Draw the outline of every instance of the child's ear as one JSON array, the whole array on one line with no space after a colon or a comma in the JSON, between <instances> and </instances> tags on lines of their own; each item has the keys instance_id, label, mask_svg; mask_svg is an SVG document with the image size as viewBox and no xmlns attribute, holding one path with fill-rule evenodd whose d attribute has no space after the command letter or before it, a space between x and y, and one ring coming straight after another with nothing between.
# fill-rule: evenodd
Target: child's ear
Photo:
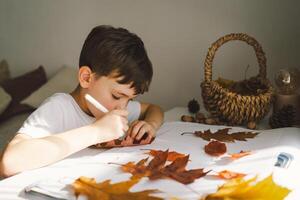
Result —
<instances>
[{"instance_id":1,"label":"child's ear","mask_svg":"<svg viewBox=\"0 0 300 200\"><path fill-rule=\"evenodd\" d=\"M91 69L87 66L82 66L79 68L78 77L79 83L82 88L88 88L90 85L92 81L92 74L93 74Z\"/></svg>"}]
</instances>

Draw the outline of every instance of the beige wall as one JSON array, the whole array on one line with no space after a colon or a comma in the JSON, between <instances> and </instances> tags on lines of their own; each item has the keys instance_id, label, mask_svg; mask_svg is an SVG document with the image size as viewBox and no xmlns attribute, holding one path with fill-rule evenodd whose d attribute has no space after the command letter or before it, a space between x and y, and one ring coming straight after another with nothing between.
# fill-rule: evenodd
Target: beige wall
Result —
<instances>
[{"instance_id":1,"label":"beige wall","mask_svg":"<svg viewBox=\"0 0 300 200\"><path fill-rule=\"evenodd\" d=\"M108 0L91 0L87 1L73 0L18 0L0 0L0 59L5 58L10 63L12 75L18 75L34 68L40 64L45 66L50 77L63 65L67 65L77 67L80 50L86 36L93 27L100 24L106 24L125 27L141 36L144 41L154 66L154 76L150 92L139 99L159 104L165 109L177 106L185 106L188 100L192 98L200 99L200 90L199 85L203 78L203 64L206 52L211 43L224 34L235 32L245 32L255 37L262 45L266 53L268 62L268 76L273 79L274 73L282 67L300 67L300 30L299 15L300 1L294 0L223 0ZM219 76L232 79L243 79L246 66L250 65L247 76L251 76L257 72L257 64L253 50L245 44L234 42L222 47L217 53L213 72L214 78Z\"/></svg>"}]
</instances>

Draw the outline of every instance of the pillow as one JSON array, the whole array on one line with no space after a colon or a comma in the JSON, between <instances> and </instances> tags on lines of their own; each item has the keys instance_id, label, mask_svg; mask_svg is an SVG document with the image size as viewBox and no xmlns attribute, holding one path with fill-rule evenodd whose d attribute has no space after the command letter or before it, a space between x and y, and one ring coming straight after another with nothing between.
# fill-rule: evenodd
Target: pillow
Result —
<instances>
[{"instance_id":1,"label":"pillow","mask_svg":"<svg viewBox=\"0 0 300 200\"><path fill-rule=\"evenodd\" d=\"M1 86L0 88L0 114L3 113L3 112L8 106L11 101L11 96L7 93L6 92Z\"/></svg>"},{"instance_id":2,"label":"pillow","mask_svg":"<svg viewBox=\"0 0 300 200\"><path fill-rule=\"evenodd\" d=\"M20 104L20 101L24 99L41 86L47 81L46 74L43 67L41 65L40 67L32 71L18 77L4 81L1 85L2 87L11 97L12 98L10 103L3 113L0 116L0 122L1 122L10 118L16 115L28 112L33 112L34 108L30 106Z\"/></svg>"},{"instance_id":3,"label":"pillow","mask_svg":"<svg viewBox=\"0 0 300 200\"><path fill-rule=\"evenodd\" d=\"M3 83L1 85L6 92L11 95L13 103L19 102L26 98L27 97L33 92L43 85L47 81L46 74L44 68L41 66L36 69L18 77L7 80Z\"/></svg>"},{"instance_id":4,"label":"pillow","mask_svg":"<svg viewBox=\"0 0 300 200\"><path fill-rule=\"evenodd\" d=\"M55 93L61 92L64 93L69 93L73 91L76 87L78 84L78 78L77 80L78 73L77 69L69 67L62 67L48 82L28 97L20 103L26 104L35 108L38 108L45 99Z\"/></svg>"},{"instance_id":5,"label":"pillow","mask_svg":"<svg viewBox=\"0 0 300 200\"><path fill-rule=\"evenodd\" d=\"M5 81L9 79L10 79L10 73L8 63L4 60L3 59L0 63L0 85Z\"/></svg>"}]
</instances>

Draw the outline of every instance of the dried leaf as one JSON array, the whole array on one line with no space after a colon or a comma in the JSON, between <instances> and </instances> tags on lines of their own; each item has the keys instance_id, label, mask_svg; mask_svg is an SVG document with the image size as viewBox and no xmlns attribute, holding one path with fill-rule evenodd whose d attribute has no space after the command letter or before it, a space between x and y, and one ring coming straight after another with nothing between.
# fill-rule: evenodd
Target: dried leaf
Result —
<instances>
[{"instance_id":1,"label":"dried leaf","mask_svg":"<svg viewBox=\"0 0 300 200\"><path fill-rule=\"evenodd\" d=\"M107 180L97 184L94 178L80 177L72 184L72 186L75 192L76 196L81 195L85 195L87 196L89 200L107 200L128 199L151 200L158 200L162 199L162 198L150 196L152 194L159 192L158 190L147 190L136 192L130 192L129 189L134 185L139 182L140 179L132 179L128 181L125 181L112 184L111 185L110 180Z\"/></svg>"},{"instance_id":2,"label":"dried leaf","mask_svg":"<svg viewBox=\"0 0 300 200\"><path fill-rule=\"evenodd\" d=\"M174 161L178 158L187 156L184 154L182 154L175 151L170 151L168 152L167 161ZM145 153L154 157L160 153L164 152L160 150L148 149L141 149L144 150L149 150L149 151Z\"/></svg>"},{"instance_id":3,"label":"dried leaf","mask_svg":"<svg viewBox=\"0 0 300 200\"><path fill-rule=\"evenodd\" d=\"M212 156L220 156L224 154L225 152L226 154L227 149L225 143L224 143L217 141L212 141L210 142L206 145L205 145L204 149L206 153Z\"/></svg>"},{"instance_id":4,"label":"dried leaf","mask_svg":"<svg viewBox=\"0 0 300 200\"><path fill-rule=\"evenodd\" d=\"M228 180L236 178L241 178L245 176L246 176L246 174L234 172L228 170L224 170L220 172L219 171L217 176L219 177L219 178Z\"/></svg>"},{"instance_id":5,"label":"dried leaf","mask_svg":"<svg viewBox=\"0 0 300 200\"><path fill-rule=\"evenodd\" d=\"M205 197L204 200L283 200L290 192L290 190L281 186L277 185L273 180L272 175L271 175L260 181L255 184L256 178L253 178L249 180L244 180L243 178L239 178L233 179L224 184L225 185L220 186L216 192Z\"/></svg>"},{"instance_id":6,"label":"dried leaf","mask_svg":"<svg viewBox=\"0 0 300 200\"><path fill-rule=\"evenodd\" d=\"M230 158L234 160L247 156L253 153L250 151L240 151L240 153L238 153L230 154Z\"/></svg>"},{"instance_id":7,"label":"dried leaf","mask_svg":"<svg viewBox=\"0 0 300 200\"><path fill-rule=\"evenodd\" d=\"M253 138L260 133L256 132L240 132L228 133L231 128L223 128L225 129L220 129L213 133L210 130L210 129L203 131L195 131L194 134L195 135L207 141L209 141L212 139L217 140L223 142L235 142L235 140L243 141L247 141L248 138ZM182 135L185 134L187 133L182 133Z\"/></svg>"},{"instance_id":8,"label":"dried leaf","mask_svg":"<svg viewBox=\"0 0 300 200\"><path fill-rule=\"evenodd\" d=\"M122 171L130 173L133 175L132 178L148 177L151 180L159 179L164 178L170 178L179 182L186 184L192 183L196 179L205 176L209 171L205 172L201 169L186 170L185 168L189 160L189 155L175 159L174 161L167 165L166 165L168 154L168 150L164 151L158 152L150 162L146 166L147 159L143 159L137 163L130 162L126 164L122 165Z\"/></svg>"},{"instance_id":9,"label":"dried leaf","mask_svg":"<svg viewBox=\"0 0 300 200\"><path fill-rule=\"evenodd\" d=\"M92 148L105 148L122 147L135 146L139 145L143 145L150 144L154 141L155 137L152 138L150 142L151 143L146 143L145 140L148 136L146 133L140 140L137 140L129 136L127 136L122 140L118 139L107 142L99 143L97 144L92 146Z\"/></svg>"}]
</instances>

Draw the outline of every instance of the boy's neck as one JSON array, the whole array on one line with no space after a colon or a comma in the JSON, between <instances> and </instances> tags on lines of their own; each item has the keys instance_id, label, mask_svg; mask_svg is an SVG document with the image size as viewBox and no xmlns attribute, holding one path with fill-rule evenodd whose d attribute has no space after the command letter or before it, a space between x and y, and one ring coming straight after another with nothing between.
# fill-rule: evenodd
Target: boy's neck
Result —
<instances>
[{"instance_id":1,"label":"boy's neck","mask_svg":"<svg viewBox=\"0 0 300 200\"><path fill-rule=\"evenodd\" d=\"M89 110L87 106L86 102L84 98L84 95L81 89L80 90L80 86L79 86L69 94L74 98L74 99L79 106L83 112L84 112L88 115L92 117L94 117L90 111Z\"/></svg>"}]
</instances>

